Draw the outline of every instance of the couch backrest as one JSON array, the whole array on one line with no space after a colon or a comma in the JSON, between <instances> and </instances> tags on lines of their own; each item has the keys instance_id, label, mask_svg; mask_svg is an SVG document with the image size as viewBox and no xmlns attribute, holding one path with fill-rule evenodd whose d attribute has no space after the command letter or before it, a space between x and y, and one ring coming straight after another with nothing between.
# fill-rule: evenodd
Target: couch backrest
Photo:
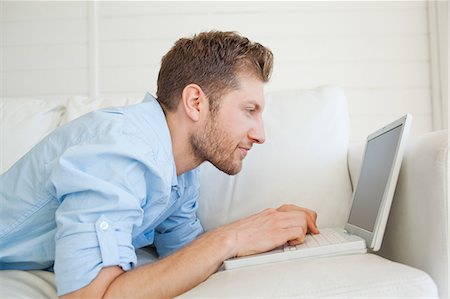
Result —
<instances>
[{"instance_id":1,"label":"couch backrest","mask_svg":"<svg viewBox=\"0 0 450 299\"><path fill-rule=\"evenodd\" d=\"M229 176L220 172L209 163L202 164L199 216L205 228L209 230L242 217L269 207L275 208L284 203L292 203L317 210L319 226L343 225L346 220L352 193L347 164L347 155L349 139L349 119L346 98L341 89L329 85L312 90L283 91L271 93L266 96L266 108L263 116L265 121L266 141L264 145L255 145L244 160L242 172L235 176Z\"/></svg>"}]
</instances>

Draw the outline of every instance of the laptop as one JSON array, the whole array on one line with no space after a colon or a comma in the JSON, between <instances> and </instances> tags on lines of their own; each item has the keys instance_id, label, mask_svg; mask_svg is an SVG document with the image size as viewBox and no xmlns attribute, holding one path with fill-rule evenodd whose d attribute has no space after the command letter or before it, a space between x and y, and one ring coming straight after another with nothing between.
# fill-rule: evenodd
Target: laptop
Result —
<instances>
[{"instance_id":1,"label":"laptop","mask_svg":"<svg viewBox=\"0 0 450 299\"><path fill-rule=\"evenodd\" d=\"M224 269L227 270L254 265L283 261L299 258L364 253L368 251L374 252L380 249L386 226L399 173L407 137L412 121L412 116L408 114L385 126L368 136L361 165L360 175L352 196L352 203L347 222L344 228L320 228L320 234L314 235L307 235L303 244L295 246L284 245L273 250L253 255L232 258L224 261Z\"/></svg>"}]
</instances>

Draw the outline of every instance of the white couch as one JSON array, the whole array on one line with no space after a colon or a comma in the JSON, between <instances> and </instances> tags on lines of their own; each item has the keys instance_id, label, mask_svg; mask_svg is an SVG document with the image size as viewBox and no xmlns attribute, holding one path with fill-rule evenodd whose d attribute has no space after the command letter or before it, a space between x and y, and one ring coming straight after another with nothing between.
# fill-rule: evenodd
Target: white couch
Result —
<instances>
[{"instance_id":1,"label":"white couch","mask_svg":"<svg viewBox=\"0 0 450 299\"><path fill-rule=\"evenodd\" d=\"M380 254L363 254L307 259L276 263L226 271L218 271L203 283L181 296L185 298L235 297L272 297L429 297L448 297L449 233L447 191L448 148L446 131L428 133L418 138L410 138L401 172L385 239ZM361 144L349 146L349 119L345 95L340 88L328 86L312 90L275 92L267 95L265 114L267 144L256 146L246 158L242 172L236 176L227 176L206 163L202 165L200 202L198 215L207 230L269 207L276 207L284 203L294 203L318 211L318 227L344 225L351 202L352 185L357 181L363 147ZM1 156L0 172L4 171L38 141L56 127L94 109L107 106L135 103L141 99L106 100L72 97L64 100L46 101L35 99L3 99L1 103ZM0 271L0 288L3 298L56 298L53 274L42 271ZM139 250L139 262L151 261L149 252Z\"/></svg>"}]
</instances>

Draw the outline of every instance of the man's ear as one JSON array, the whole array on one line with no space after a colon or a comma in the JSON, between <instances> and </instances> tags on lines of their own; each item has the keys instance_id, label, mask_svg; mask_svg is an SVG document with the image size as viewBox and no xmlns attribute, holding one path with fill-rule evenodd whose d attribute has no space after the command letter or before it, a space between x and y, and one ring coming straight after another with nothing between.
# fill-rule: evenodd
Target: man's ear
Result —
<instances>
[{"instance_id":1,"label":"man's ear","mask_svg":"<svg viewBox=\"0 0 450 299\"><path fill-rule=\"evenodd\" d=\"M206 97L202 90L200 86L196 84L189 84L183 89L182 94L182 106L187 116L194 121L198 121L200 118L200 112L205 104L207 105Z\"/></svg>"}]
</instances>

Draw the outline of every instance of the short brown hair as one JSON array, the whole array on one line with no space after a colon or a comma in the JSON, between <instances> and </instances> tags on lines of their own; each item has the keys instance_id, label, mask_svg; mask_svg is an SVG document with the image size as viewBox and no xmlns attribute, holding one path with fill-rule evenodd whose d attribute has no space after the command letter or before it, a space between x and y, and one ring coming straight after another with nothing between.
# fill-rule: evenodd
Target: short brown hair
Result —
<instances>
[{"instance_id":1,"label":"short brown hair","mask_svg":"<svg viewBox=\"0 0 450 299\"><path fill-rule=\"evenodd\" d=\"M192 83L197 84L203 89L210 102L210 109L214 110L219 106L218 99L227 92L240 86L237 77L239 73L246 72L265 82L269 80L273 65L273 55L270 50L258 43L252 42L247 38L235 32L210 31L197 34L190 38L182 38L177 41L167 54L163 56L157 82L157 97L162 106L169 111L175 111L181 98L184 87Z\"/></svg>"}]
</instances>

